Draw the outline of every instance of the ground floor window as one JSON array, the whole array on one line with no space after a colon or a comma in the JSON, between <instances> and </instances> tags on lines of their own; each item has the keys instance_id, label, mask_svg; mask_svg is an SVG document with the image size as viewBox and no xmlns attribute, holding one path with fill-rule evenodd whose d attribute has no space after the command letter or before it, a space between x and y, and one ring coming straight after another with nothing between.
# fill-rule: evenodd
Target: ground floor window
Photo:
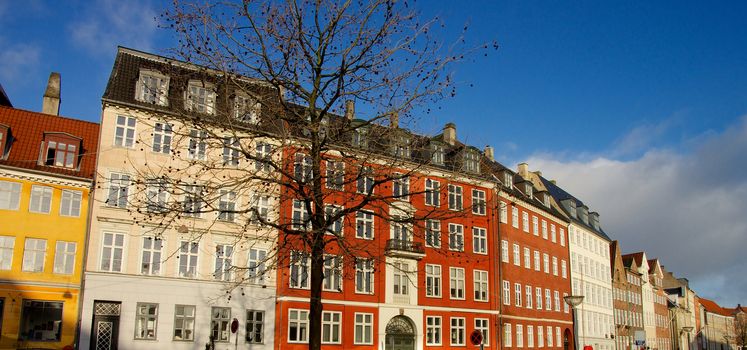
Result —
<instances>
[{"instance_id":1,"label":"ground floor window","mask_svg":"<svg viewBox=\"0 0 747 350\"><path fill-rule=\"evenodd\" d=\"M212 331L211 334L215 342L229 342L230 330L229 326L231 321L231 309L222 307L212 307L211 323L211 327Z\"/></svg>"},{"instance_id":2,"label":"ground floor window","mask_svg":"<svg viewBox=\"0 0 747 350\"><path fill-rule=\"evenodd\" d=\"M59 341L61 337L62 320L63 302L30 300L24 300L23 305L19 335L19 340L46 341Z\"/></svg>"}]
</instances>

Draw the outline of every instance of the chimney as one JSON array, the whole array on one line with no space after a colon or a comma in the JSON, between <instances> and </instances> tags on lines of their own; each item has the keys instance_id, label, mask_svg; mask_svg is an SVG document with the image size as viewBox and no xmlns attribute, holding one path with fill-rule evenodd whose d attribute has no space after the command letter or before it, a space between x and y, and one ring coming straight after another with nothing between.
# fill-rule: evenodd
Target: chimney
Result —
<instances>
[{"instance_id":1,"label":"chimney","mask_svg":"<svg viewBox=\"0 0 747 350\"><path fill-rule=\"evenodd\" d=\"M486 145L484 149L484 155L491 161L495 161L494 156L494 150L492 146Z\"/></svg>"},{"instance_id":2,"label":"chimney","mask_svg":"<svg viewBox=\"0 0 747 350\"><path fill-rule=\"evenodd\" d=\"M348 120L352 120L354 119L355 111L355 101L353 100L348 100L346 101L345 102L345 116Z\"/></svg>"},{"instance_id":3,"label":"chimney","mask_svg":"<svg viewBox=\"0 0 747 350\"><path fill-rule=\"evenodd\" d=\"M526 179L528 178L528 164L524 162L518 164L518 172L520 175L521 176Z\"/></svg>"},{"instance_id":4,"label":"chimney","mask_svg":"<svg viewBox=\"0 0 747 350\"><path fill-rule=\"evenodd\" d=\"M456 125L453 123L448 123L444 126L443 131L443 138L446 143L453 146L456 142Z\"/></svg>"},{"instance_id":5,"label":"chimney","mask_svg":"<svg viewBox=\"0 0 747 350\"><path fill-rule=\"evenodd\" d=\"M397 111L390 113L390 127L393 128L399 128L399 116Z\"/></svg>"},{"instance_id":6,"label":"chimney","mask_svg":"<svg viewBox=\"0 0 747 350\"><path fill-rule=\"evenodd\" d=\"M61 87L61 78L59 72L52 72L49 78L46 90L43 96L43 100L42 113L53 115L59 115L59 109L61 101L60 89Z\"/></svg>"}]
</instances>

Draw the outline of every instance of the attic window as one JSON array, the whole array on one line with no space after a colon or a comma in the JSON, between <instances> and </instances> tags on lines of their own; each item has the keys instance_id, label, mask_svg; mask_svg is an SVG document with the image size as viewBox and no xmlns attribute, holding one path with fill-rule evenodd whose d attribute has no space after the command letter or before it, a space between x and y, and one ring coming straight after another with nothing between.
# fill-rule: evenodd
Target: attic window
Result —
<instances>
[{"instance_id":1,"label":"attic window","mask_svg":"<svg viewBox=\"0 0 747 350\"><path fill-rule=\"evenodd\" d=\"M59 133L52 134L45 134L42 149L43 154L41 158L43 165L50 166L74 169L77 167L77 158L80 148L81 140L71 135Z\"/></svg>"},{"instance_id":2,"label":"attic window","mask_svg":"<svg viewBox=\"0 0 747 350\"><path fill-rule=\"evenodd\" d=\"M472 150L466 150L463 154L463 170L472 173L477 173L480 171L479 164L479 157L478 153Z\"/></svg>"},{"instance_id":3,"label":"attic window","mask_svg":"<svg viewBox=\"0 0 747 350\"><path fill-rule=\"evenodd\" d=\"M531 184L532 183L527 182L525 185L525 193L529 198L533 198L533 188Z\"/></svg>"},{"instance_id":4,"label":"attic window","mask_svg":"<svg viewBox=\"0 0 747 350\"><path fill-rule=\"evenodd\" d=\"M0 159L4 159L6 146L7 142L5 141L8 139L9 129L7 126L0 124Z\"/></svg>"},{"instance_id":5,"label":"attic window","mask_svg":"<svg viewBox=\"0 0 747 350\"><path fill-rule=\"evenodd\" d=\"M256 99L245 94L237 93L234 99L233 113L234 119L252 124L257 124L259 121L259 117L261 109L261 105Z\"/></svg>"},{"instance_id":6,"label":"attic window","mask_svg":"<svg viewBox=\"0 0 747 350\"><path fill-rule=\"evenodd\" d=\"M164 106L168 106L168 91L169 77L166 76L156 71L148 70L141 70L138 82L136 88L136 100L143 102Z\"/></svg>"},{"instance_id":7,"label":"attic window","mask_svg":"<svg viewBox=\"0 0 747 350\"><path fill-rule=\"evenodd\" d=\"M434 143L430 145L431 157L431 163L435 165L444 165L444 162L445 154L443 145Z\"/></svg>"},{"instance_id":8,"label":"attic window","mask_svg":"<svg viewBox=\"0 0 747 350\"><path fill-rule=\"evenodd\" d=\"M544 204L546 207L550 207L550 198L549 194L545 193L543 196L543 200Z\"/></svg>"},{"instance_id":9,"label":"attic window","mask_svg":"<svg viewBox=\"0 0 747 350\"><path fill-rule=\"evenodd\" d=\"M214 114L216 95L212 85L211 84L196 80L191 80L188 85L186 103L186 108L190 111L207 114Z\"/></svg>"},{"instance_id":10,"label":"attic window","mask_svg":"<svg viewBox=\"0 0 747 350\"><path fill-rule=\"evenodd\" d=\"M505 186L509 188L512 188L513 186L513 177L511 173L507 171L505 171L503 175L503 181Z\"/></svg>"},{"instance_id":11,"label":"attic window","mask_svg":"<svg viewBox=\"0 0 747 350\"><path fill-rule=\"evenodd\" d=\"M353 131L352 140L352 142L353 146L361 148L367 148L368 146L368 139L367 137L368 131L367 129L363 127L359 127Z\"/></svg>"},{"instance_id":12,"label":"attic window","mask_svg":"<svg viewBox=\"0 0 747 350\"><path fill-rule=\"evenodd\" d=\"M410 139L405 135L399 135L395 137L394 142L392 146L392 152L393 156L398 157L409 158L411 155Z\"/></svg>"}]
</instances>

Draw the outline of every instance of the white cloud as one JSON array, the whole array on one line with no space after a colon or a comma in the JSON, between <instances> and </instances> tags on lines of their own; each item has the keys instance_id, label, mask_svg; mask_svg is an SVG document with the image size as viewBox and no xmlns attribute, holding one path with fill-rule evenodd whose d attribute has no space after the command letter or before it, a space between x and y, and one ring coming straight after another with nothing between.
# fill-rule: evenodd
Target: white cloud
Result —
<instances>
[{"instance_id":1,"label":"white cloud","mask_svg":"<svg viewBox=\"0 0 747 350\"><path fill-rule=\"evenodd\" d=\"M662 149L649 150L636 159L624 161L615 160L608 156L597 156L591 159L565 160L552 154L533 155L528 161L532 169L541 170L546 178L558 180L559 185L575 195L600 214L603 226L613 239L619 240L625 252L645 250L650 257L658 257L668 270L689 279L692 287L704 297L715 299L725 306L747 301L747 279L743 278L747 263L744 257L747 246L747 141L747 118L743 118L723 132L700 137L691 152L683 153ZM649 131L640 128L623 140L633 140ZM636 148L644 143L631 142ZM660 130L650 130L655 135Z\"/></svg>"},{"instance_id":2,"label":"white cloud","mask_svg":"<svg viewBox=\"0 0 747 350\"><path fill-rule=\"evenodd\" d=\"M37 45L31 44L14 44L6 43L0 37L0 46L3 46L3 50L0 50L0 77L0 82L8 84L5 86L13 85L17 86L23 84L26 80L21 78L28 75L30 70L36 70L40 61L41 49Z\"/></svg>"},{"instance_id":3,"label":"white cloud","mask_svg":"<svg viewBox=\"0 0 747 350\"><path fill-rule=\"evenodd\" d=\"M153 43L157 29L156 12L148 1L128 1L104 0L91 5L84 13L82 17L72 22L68 28L71 34L71 39L75 45L83 48L96 55L104 55L111 54L117 45L127 46L147 51L152 50Z\"/></svg>"}]
</instances>

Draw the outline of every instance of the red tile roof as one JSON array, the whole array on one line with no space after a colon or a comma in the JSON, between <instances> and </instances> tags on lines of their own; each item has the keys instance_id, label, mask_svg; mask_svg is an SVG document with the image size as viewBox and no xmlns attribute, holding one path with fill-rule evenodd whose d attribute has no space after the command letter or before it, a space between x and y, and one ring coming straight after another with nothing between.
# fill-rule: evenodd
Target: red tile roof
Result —
<instances>
[{"instance_id":1,"label":"red tile roof","mask_svg":"<svg viewBox=\"0 0 747 350\"><path fill-rule=\"evenodd\" d=\"M0 160L0 165L15 167L62 175L92 179L95 172L95 164L99 133L99 124L70 118L0 106L0 123L10 127L11 140L4 140L11 143L6 158ZM82 144L79 154L79 170L48 166L39 164L40 149L45 132L63 132L82 139Z\"/></svg>"},{"instance_id":2,"label":"red tile roof","mask_svg":"<svg viewBox=\"0 0 747 350\"><path fill-rule=\"evenodd\" d=\"M641 267L643 261L643 257L644 253L642 252L637 252L635 253L626 254L622 255L622 259L626 260L631 258L635 260L636 264Z\"/></svg>"},{"instance_id":3,"label":"red tile roof","mask_svg":"<svg viewBox=\"0 0 747 350\"><path fill-rule=\"evenodd\" d=\"M711 300L700 297L699 300L700 304L704 307L704 309L708 312L725 316L731 316L731 312L730 312L723 308L713 301Z\"/></svg>"}]
</instances>

